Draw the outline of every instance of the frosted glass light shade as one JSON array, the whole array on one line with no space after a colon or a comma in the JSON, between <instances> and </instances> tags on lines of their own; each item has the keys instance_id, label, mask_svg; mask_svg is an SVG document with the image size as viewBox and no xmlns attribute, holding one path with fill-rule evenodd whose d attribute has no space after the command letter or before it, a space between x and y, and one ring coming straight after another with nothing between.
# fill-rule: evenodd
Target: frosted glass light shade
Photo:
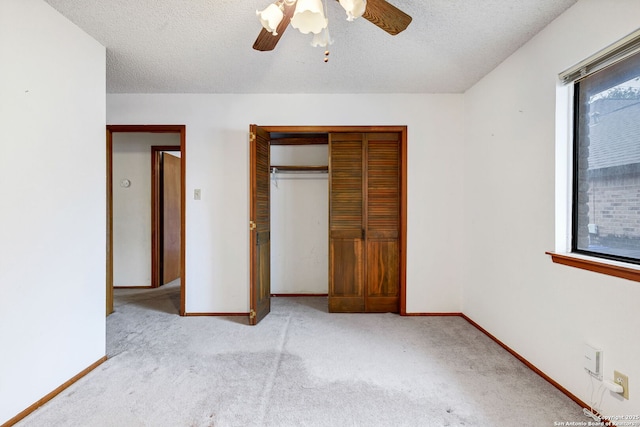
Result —
<instances>
[{"instance_id":1,"label":"frosted glass light shade","mask_svg":"<svg viewBox=\"0 0 640 427\"><path fill-rule=\"evenodd\" d=\"M317 34L327 27L328 21L324 15L322 1L320 0L298 0L294 14L291 20L291 25L302 33L305 34L312 33Z\"/></svg>"},{"instance_id":2,"label":"frosted glass light shade","mask_svg":"<svg viewBox=\"0 0 640 427\"><path fill-rule=\"evenodd\" d=\"M319 33L314 35L311 44L314 47L326 47L331 44L333 44L333 41L330 36L329 33L328 27L326 27Z\"/></svg>"},{"instance_id":3,"label":"frosted glass light shade","mask_svg":"<svg viewBox=\"0 0 640 427\"><path fill-rule=\"evenodd\" d=\"M257 16L258 16L262 25L267 31L271 32L274 36L278 34L276 31L278 26L283 18L283 12L275 3L270 5L262 11L256 11Z\"/></svg>"},{"instance_id":4,"label":"frosted glass light shade","mask_svg":"<svg viewBox=\"0 0 640 427\"><path fill-rule=\"evenodd\" d=\"M357 18L362 16L365 11L366 7L366 0L339 0L340 5L344 8L347 14L347 20L352 21Z\"/></svg>"}]
</instances>

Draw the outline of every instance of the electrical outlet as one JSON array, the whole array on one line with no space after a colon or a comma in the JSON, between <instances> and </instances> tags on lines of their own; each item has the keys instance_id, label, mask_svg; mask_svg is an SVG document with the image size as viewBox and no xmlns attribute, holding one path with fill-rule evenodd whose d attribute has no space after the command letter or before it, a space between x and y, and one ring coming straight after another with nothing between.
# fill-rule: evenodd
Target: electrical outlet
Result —
<instances>
[{"instance_id":1,"label":"electrical outlet","mask_svg":"<svg viewBox=\"0 0 640 427\"><path fill-rule=\"evenodd\" d=\"M617 371L614 371L614 382L621 385L623 388L623 392L622 394L624 398L628 400L629 398L629 381L627 375L625 375Z\"/></svg>"},{"instance_id":2,"label":"electrical outlet","mask_svg":"<svg viewBox=\"0 0 640 427\"><path fill-rule=\"evenodd\" d=\"M201 189L194 189L194 200L201 200Z\"/></svg>"}]
</instances>

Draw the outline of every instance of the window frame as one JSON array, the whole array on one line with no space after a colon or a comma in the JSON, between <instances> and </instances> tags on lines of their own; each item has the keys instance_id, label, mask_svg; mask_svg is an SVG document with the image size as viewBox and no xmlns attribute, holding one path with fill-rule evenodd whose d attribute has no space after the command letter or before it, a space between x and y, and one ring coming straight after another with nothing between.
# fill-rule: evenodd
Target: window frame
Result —
<instances>
[{"instance_id":1,"label":"window frame","mask_svg":"<svg viewBox=\"0 0 640 427\"><path fill-rule=\"evenodd\" d=\"M573 238L577 224L575 204L577 200L576 188L577 174L577 159L578 129L579 123L576 119L578 114L579 91L577 85L584 78L640 52L640 29L639 29L559 74L556 90L556 208L555 250L546 252L555 263L640 282L640 259L613 256L577 249Z\"/></svg>"},{"instance_id":2,"label":"window frame","mask_svg":"<svg viewBox=\"0 0 640 427\"><path fill-rule=\"evenodd\" d=\"M580 116L583 111L580 105L586 105L586 100L582 97L588 98L589 88L582 92L581 87L587 78L592 77L597 71L596 85L612 88L619 84L615 81L625 81L629 79L628 74L632 73L630 69L623 69L620 74L619 66L632 59L634 63L640 62L640 51L626 56L612 65L615 71L601 69L573 82L573 97L572 120L573 129L572 146L572 161L571 220L571 234L570 238L571 246L571 252L594 257L626 263L640 265L640 258L636 258L593 251L587 249L579 248L579 199L578 191L580 178L579 164L581 139L584 126L580 121ZM633 74L637 73L634 64ZM608 76L602 75L609 72ZM640 64L637 69L640 70Z\"/></svg>"}]
</instances>

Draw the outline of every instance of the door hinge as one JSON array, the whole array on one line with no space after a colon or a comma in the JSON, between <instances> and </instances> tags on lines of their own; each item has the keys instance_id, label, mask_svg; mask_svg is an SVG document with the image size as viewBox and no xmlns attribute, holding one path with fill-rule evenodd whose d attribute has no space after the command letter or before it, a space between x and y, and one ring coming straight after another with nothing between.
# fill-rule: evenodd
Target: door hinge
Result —
<instances>
[{"instance_id":1,"label":"door hinge","mask_svg":"<svg viewBox=\"0 0 640 427\"><path fill-rule=\"evenodd\" d=\"M250 221L250 231L251 231L255 230L257 226L255 222L254 221Z\"/></svg>"},{"instance_id":2,"label":"door hinge","mask_svg":"<svg viewBox=\"0 0 640 427\"><path fill-rule=\"evenodd\" d=\"M252 143L256 141L256 134L255 132L251 132L250 135L250 142Z\"/></svg>"},{"instance_id":3,"label":"door hinge","mask_svg":"<svg viewBox=\"0 0 640 427\"><path fill-rule=\"evenodd\" d=\"M250 319L252 320L256 318L256 314L255 310L251 309L249 315Z\"/></svg>"}]
</instances>

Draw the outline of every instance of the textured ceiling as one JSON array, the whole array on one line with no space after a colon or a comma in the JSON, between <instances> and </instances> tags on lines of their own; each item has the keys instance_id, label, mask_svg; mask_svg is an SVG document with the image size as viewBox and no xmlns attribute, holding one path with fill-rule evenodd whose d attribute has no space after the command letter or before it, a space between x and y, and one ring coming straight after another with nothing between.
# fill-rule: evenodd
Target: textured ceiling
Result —
<instances>
[{"instance_id":1,"label":"textured ceiling","mask_svg":"<svg viewBox=\"0 0 640 427\"><path fill-rule=\"evenodd\" d=\"M328 0L329 31L335 42L330 48L330 61L324 64L324 48L310 46L311 35L304 35L289 27L273 52L258 52L251 48L261 28L255 12L269 5L270 0L45 0L107 48L107 92L112 93L460 93L469 88L577 0L388 0L394 5L413 17L413 21L403 33L392 37L363 18L347 23L344 11L336 1Z\"/></svg>"}]
</instances>

